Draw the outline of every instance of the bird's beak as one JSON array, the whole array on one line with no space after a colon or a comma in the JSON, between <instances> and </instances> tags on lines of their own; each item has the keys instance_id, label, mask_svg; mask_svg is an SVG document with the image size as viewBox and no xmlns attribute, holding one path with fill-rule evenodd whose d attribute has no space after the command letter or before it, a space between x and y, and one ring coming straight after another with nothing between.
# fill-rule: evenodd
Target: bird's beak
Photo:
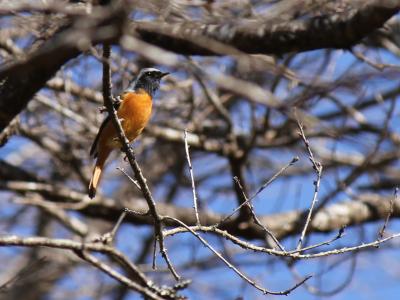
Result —
<instances>
[{"instance_id":1,"label":"bird's beak","mask_svg":"<svg viewBox=\"0 0 400 300\"><path fill-rule=\"evenodd\" d=\"M160 79L161 78L162 78L170 74L169 72L164 72L166 73L161 73Z\"/></svg>"}]
</instances>

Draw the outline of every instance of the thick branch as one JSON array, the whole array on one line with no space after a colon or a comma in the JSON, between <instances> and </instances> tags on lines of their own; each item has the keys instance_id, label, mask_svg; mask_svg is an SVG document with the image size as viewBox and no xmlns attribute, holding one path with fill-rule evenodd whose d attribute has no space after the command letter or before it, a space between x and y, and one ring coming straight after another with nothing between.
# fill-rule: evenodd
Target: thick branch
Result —
<instances>
[{"instance_id":1,"label":"thick branch","mask_svg":"<svg viewBox=\"0 0 400 300\"><path fill-rule=\"evenodd\" d=\"M390 202L387 198L370 195L365 195L358 201L346 201L335 204L323 209L316 213L308 229L308 233L317 232L330 232L339 230L344 227L349 226L355 226L361 224L385 219L390 209ZM280 240L293 235L300 231L299 225L303 219L303 212L299 211L287 212L259 217L260 221ZM81 210L82 213L94 217L107 219L114 222L126 204L130 209L146 211L147 206L144 201L137 199L128 203L120 204L110 201L100 203L87 206ZM237 222L234 220L226 223L223 228L233 234L248 239L265 239L265 233L260 227L251 222L242 225L238 229ZM167 215L178 219L191 226L196 225L196 220L192 212L192 208L186 208L178 207L169 204L159 203L157 207L160 215ZM224 216L219 214L204 211L199 214L201 223L205 226L212 226L219 222ZM128 215L126 221L137 224L153 224L153 219L150 217L136 216ZM395 201L392 217L396 218L400 217L400 201ZM176 225L171 223L166 225Z\"/></svg>"},{"instance_id":2,"label":"thick branch","mask_svg":"<svg viewBox=\"0 0 400 300\"><path fill-rule=\"evenodd\" d=\"M239 24L235 22L227 23L225 19L222 23L213 24L189 22L169 25L164 23L147 22L138 23L133 26L134 33L143 40L174 52L189 55L202 55L219 54L223 52L235 53L235 49L228 49L227 46L232 47L246 53L255 54L271 54L280 55L290 52L298 52L326 48L333 48L346 49L352 46L381 26L391 17L399 11L400 5L397 1L388 0L384 1L380 0L360 1L354 0L349 3L353 7L347 11L326 15L316 16L309 19L292 21L278 24L269 20L264 21L254 20L247 20Z\"/></svg>"},{"instance_id":3,"label":"thick branch","mask_svg":"<svg viewBox=\"0 0 400 300\"><path fill-rule=\"evenodd\" d=\"M4 67L0 71L0 132L4 130L12 119L24 109L35 93L41 89L67 61L79 55L82 50L86 50L92 45L101 41L114 40L120 36L125 14L125 12L121 9L116 8L111 10L99 9L99 11L89 16L85 16L85 21L76 22L76 24L71 24L60 26L58 32L42 45L36 52L32 53L28 59L20 61L12 65Z\"/></svg>"}]
</instances>

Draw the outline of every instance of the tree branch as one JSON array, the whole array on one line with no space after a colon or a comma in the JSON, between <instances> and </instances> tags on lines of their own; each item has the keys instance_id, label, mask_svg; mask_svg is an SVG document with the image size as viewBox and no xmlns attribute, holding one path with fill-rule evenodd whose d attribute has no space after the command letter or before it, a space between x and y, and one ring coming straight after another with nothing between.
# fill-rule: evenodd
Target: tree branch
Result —
<instances>
[{"instance_id":1,"label":"tree branch","mask_svg":"<svg viewBox=\"0 0 400 300\"><path fill-rule=\"evenodd\" d=\"M300 52L324 48L331 48L346 49L352 46L381 26L390 18L399 11L400 7L398 1L388 0L384 1L378 0L360 1L359 0L348 1L352 7L344 12L339 12L328 15L315 16L308 19L285 22L272 26L270 20L263 21L255 20L242 20L240 24L233 22L227 24L225 20L221 23L209 23L191 22L175 24L148 22L136 23L132 25L132 33L145 41L181 54L189 55L232 54L237 54L237 50L225 49L229 46L249 54L270 54L281 55L291 52Z\"/></svg>"}]
</instances>

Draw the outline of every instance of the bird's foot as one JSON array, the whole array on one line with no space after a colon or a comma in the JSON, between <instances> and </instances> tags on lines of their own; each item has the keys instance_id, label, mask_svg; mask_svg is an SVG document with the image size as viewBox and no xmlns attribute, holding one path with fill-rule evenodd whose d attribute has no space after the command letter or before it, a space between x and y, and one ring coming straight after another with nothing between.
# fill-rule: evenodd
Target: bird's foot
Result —
<instances>
[{"instance_id":1,"label":"bird's foot","mask_svg":"<svg viewBox=\"0 0 400 300\"><path fill-rule=\"evenodd\" d=\"M116 97L114 97L112 103L113 101L113 105L116 110L118 109L122 101L120 97L118 96Z\"/></svg>"},{"instance_id":2,"label":"bird's foot","mask_svg":"<svg viewBox=\"0 0 400 300\"><path fill-rule=\"evenodd\" d=\"M133 152L133 148L131 144L126 145L128 146L128 150L131 154ZM125 162L129 161L129 159L127 155L125 154L124 158L123 158ZM124 152L124 150L125 149L121 148L121 151Z\"/></svg>"},{"instance_id":3,"label":"bird's foot","mask_svg":"<svg viewBox=\"0 0 400 300\"><path fill-rule=\"evenodd\" d=\"M107 108L104 106L102 106L98 108L100 113L103 113L107 111Z\"/></svg>"}]
</instances>

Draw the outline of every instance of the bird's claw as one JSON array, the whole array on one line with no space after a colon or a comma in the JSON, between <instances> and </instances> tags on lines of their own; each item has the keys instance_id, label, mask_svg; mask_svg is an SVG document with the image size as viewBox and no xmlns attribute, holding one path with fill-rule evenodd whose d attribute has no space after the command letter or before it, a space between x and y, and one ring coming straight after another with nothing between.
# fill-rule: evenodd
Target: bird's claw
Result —
<instances>
[{"instance_id":1,"label":"bird's claw","mask_svg":"<svg viewBox=\"0 0 400 300\"><path fill-rule=\"evenodd\" d=\"M103 113L107 111L107 108L104 106L102 106L98 108L100 113Z\"/></svg>"},{"instance_id":2,"label":"bird's claw","mask_svg":"<svg viewBox=\"0 0 400 300\"><path fill-rule=\"evenodd\" d=\"M114 97L113 100L113 105L115 109L118 109L120 104L121 104L122 101L120 97L118 96L116 97Z\"/></svg>"}]
</instances>

